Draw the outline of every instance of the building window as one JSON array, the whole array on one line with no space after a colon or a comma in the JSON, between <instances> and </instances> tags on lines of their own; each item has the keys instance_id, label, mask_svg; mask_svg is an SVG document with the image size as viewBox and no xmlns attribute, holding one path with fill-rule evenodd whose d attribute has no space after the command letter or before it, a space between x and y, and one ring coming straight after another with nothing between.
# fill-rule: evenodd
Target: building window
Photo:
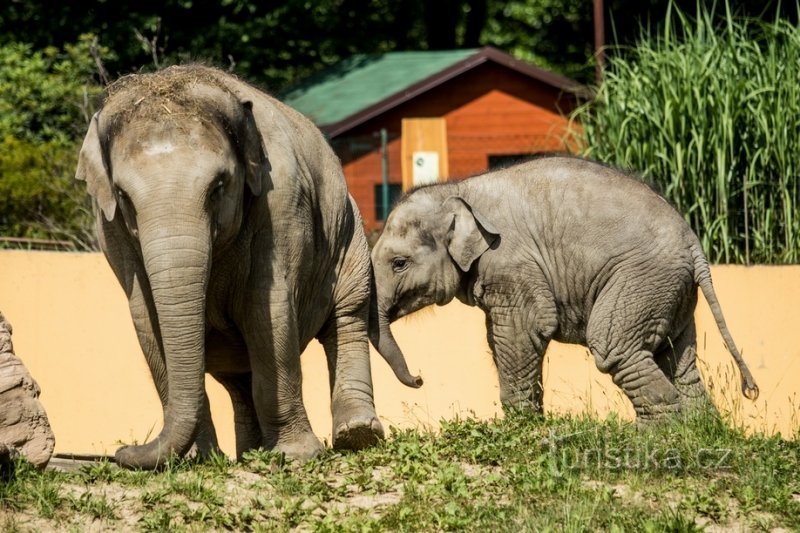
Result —
<instances>
[{"instance_id":1,"label":"building window","mask_svg":"<svg viewBox=\"0 0 800 533\"><path fill-rule=\"evenodd\" d=\"M383 184L378 184L374 186L375 210L375 220L380 221L384 220ZM402 186L399 184L390 184L388 185L389 189L388 199L389 198L387 213L388 213L402 194Z\"/></svg>"},{"instance_id":2,"label":"building window","mask_svg":"<svg viewBox=\"0 0 800 533\"><path fill-rule=\"evenodd\" d=\"M489 170L504 168L533 159L540 154L532 153L523 153L521 154L490 155L488 157Z\"/></svg>"}]
</instances>

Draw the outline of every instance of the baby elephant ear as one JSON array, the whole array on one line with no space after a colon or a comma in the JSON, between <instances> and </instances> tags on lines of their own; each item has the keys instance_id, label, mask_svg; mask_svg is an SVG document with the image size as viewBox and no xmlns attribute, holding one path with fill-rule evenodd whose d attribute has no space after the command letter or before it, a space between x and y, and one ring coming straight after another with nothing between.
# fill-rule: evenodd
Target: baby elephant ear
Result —
<instances>
[{"instance_id":1,"label":"baby elephant ear","mask_svg":"<svg viewBox=\"0 0 800 533\"><path fill-rule=\"evenodd\" d=\"M499 236L499 232L479 213L472 208L465 200L460 197L453 196L445 200L442 205L447 217L450 221L450 226L447 236L447 246L449 253L462 271L468 272L473 262L492 246Z\"/></svg>"},{"instance_id":2,"label":"baby elephant ear","mask_svg":"<svg viewBox=\"0 0 800 533\"><path fill-rule=\"evenodd\" d=\"M104 214L107 220L113 220L116 208L116 200L111 187L110 177L103 159L102 150L98 131L99 111L92 118L79 155L75 179L86 181L88 191Z\"/></svg>"},{"instance_id":3,"label":"baby elephant ear","mask_svg":"<svg viewBox=\"0 0 800 533\"><path fill-rule=\"evenodd\" d=\"M263 187L269 177L269 173L271 169L264 146L262 137L256 123L253 111L253 105L251 101L243 101L242 104L244 108L245 122L243 136L244 154L246 169L246 181L253 195L257 196L261 194Z\"/></svg>"}]
</instances>

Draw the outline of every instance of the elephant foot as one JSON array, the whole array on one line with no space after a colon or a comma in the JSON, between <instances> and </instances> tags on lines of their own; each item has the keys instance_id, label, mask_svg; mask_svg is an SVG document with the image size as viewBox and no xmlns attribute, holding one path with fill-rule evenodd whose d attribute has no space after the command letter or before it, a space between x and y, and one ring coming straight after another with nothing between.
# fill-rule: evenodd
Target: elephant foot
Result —
<instances>
[{"instance_id":1,"label":"elephant foot","mask_svg":"<svg viewBox=\"0 0 800 533\"><path fill-rule=\"evenodd\" d=\"M301 462L305 462L318 456L324 451L322 444L312 432L308 431L289 436L282 436L272 445L269 444L270 438L266 438L267 447L273 451L283 453L287 458Z\"/></svg>"},{"instance_id":2,"label":"elephant foot","mask_svg":"<svg viewBox=\"0 0 800 533\"><path fill-rule=\"evenodd\" d=\"M351 419L335 426L333 433L333 448L339 450L360 450L374 445L384 438L384 430L379 420L373 416L364 416Z\"/></svg>"},{"instance_id":3,"label":"elephant foot","mask_svg":"<svg viewBox=\"0 0 800 533\"><path fill-rule=\"evenodd\" d=\"M637 425L643 426L657 424L677 416L682 412L681 405L677 403L653 406L655 405L651 405L645 408L639 408L635 407Z\"/></svg>"},{"instance_id":4,"label":"elephant foot","mask_svg":"<svg viewBox=\"0 0 800 533\"><path fill-rule=\"evenodd\" d=\"M170 452L161 446L160 442L157 439L143 445L129 445L120 447L115 454L114 461L120 466L132 469L138 469L155 470L161 468L170 460L179 458L178 454Z\"/></svg>"}]
</instances>

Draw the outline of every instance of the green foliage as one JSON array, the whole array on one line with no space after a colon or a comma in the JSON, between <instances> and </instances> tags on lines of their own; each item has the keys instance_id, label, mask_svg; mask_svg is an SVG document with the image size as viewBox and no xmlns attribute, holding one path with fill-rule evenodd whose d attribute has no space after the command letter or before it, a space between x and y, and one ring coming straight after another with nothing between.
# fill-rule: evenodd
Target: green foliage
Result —
<instances>
[{"instance_id":1,"label":"green foliage","mask_svg":"<svg viewBox=\"0 0 800 533\"><path fill-rule=\"evenodd\" d=\"M0 141L0 234L5 236L68 241L73 249L92 249L94 240L91 230L94 218L84 184L74 179L79 144L74 141L55 139L35 142L7 136Z\"/></svg>"},{"instance_id":2,"label":"green foliage","mask_svg":"<svg viewBox=\"0 0 800 533\"><path fill-rule=\"evenodd\" d=\"M70 241L69 247L83 249L92 248L91 225L91 208L84 187L73 179L81 140L92 112L92 102L102 89L91 80L95 65L89 49L97 46L92 36L84 35L77 44L67 45L61 50L50 47L43 50L33 50L29 44L11 43L0 47L0 234L12 237L39 238Z\"/></svg>"},{"instance_id":3,"label":"green foliage","mask_svg":"<svg viewBox=\"0 0 800 533\"><path fill-rule=\"evenodd\" d=\"M93 35L82 35L77 43L65 45L62 50L52 47L34 51L30 44L18 42L0 46L0 138L11 136L24 141L74 140L83 134L92 112L91 102L100 91L100 86L91 82L96 67L89 50L96 45Z\"/></svg>"},{"instance_id":4,"label":"green foliage","mask_svg":"<svg viewBox=\"0 0 800 533\"><path fill-rule=\"evenodd\" d=\"M646 33L637 47L619 50L611 59L596 101L578 110L575 117L582 123L589 156L643 173L644 177L656 183L693 226L711 262L797 263L800 259L800 103L800 27L779 20L770 24L728 15L720 21L702 9L694 20L674 10L661 33Z\"/></svg>"},{"instance_id":5,"label":"green foliage","mask_svg":"<svg viewBox=\"0 0 800 533\"><path fill-rule=\"evenodd\" d=\"M483 42L504 50L523 60L583 81L591 80L593 73L593 46L591 38L592 32L592 3L584 0L538 0L531 1L491 2L487 25L483 32Z\"/></svg>"}]
</instances>

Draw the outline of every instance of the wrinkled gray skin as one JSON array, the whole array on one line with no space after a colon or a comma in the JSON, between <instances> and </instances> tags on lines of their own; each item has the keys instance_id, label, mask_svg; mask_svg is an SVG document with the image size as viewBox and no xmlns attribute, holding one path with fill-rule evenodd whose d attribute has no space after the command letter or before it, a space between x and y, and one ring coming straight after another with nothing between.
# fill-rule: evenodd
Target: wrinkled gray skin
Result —
<instances>
[{"instance_id":1,"label":"wrinkled gray skin","mask_svg":"<svg viewBox=\"0 0 800 533\"><path fill-rule=\"evenodd\" d=\"M356 450L376 442L384 434L374 409L367 336L371 273L368 250L358 211L348 194L339 162L318 130L301 115L254 88L222 72L203 67L172 67L156 74L126 76L110 87L102 109L93 118L80 154L76 178L85 180L96 205L99 243L129 299L131 316L164 409L164 430L148 444L119 448L115 460L128 467L155 468L172 455L184 456L193 445L202 454L218 447L204 387L204 371L222 383L233 400L237 455L260 445L305 460L323 449L311 429L302 400L300 354L312 338L319 338L327 354L332 393L333 446Z\"/></svg>"},{"instance_id":2,"label":"wrinkled gray skin","mask_svg":"<svg viewBox=\"0 0 800 533\"><path fill-rule=\"evenodd\" d=\"M678 411L689 402L707 398L696 365L696 336L694 318L698 285L707 299L724 340L741 372L743 394L754 400L759 392L727 329L711 281L708 265L698 240L681 216L662 198L644 184L613 169L575 157L547 157L459 182L441 184L418 189L403 199L391 213L383 233L371 254L377 287L377 314L383 337L390 338L389 322L432 304L444 305L454 298L485 311L488 339L499 375L501 399L504 407L542 409L542 360L550 339L588 346L600 371L608 373L631 401L640 421ZM401 369L406 368L401 352L388 353L391 363Z\"/></svg>"}]
</instances>

